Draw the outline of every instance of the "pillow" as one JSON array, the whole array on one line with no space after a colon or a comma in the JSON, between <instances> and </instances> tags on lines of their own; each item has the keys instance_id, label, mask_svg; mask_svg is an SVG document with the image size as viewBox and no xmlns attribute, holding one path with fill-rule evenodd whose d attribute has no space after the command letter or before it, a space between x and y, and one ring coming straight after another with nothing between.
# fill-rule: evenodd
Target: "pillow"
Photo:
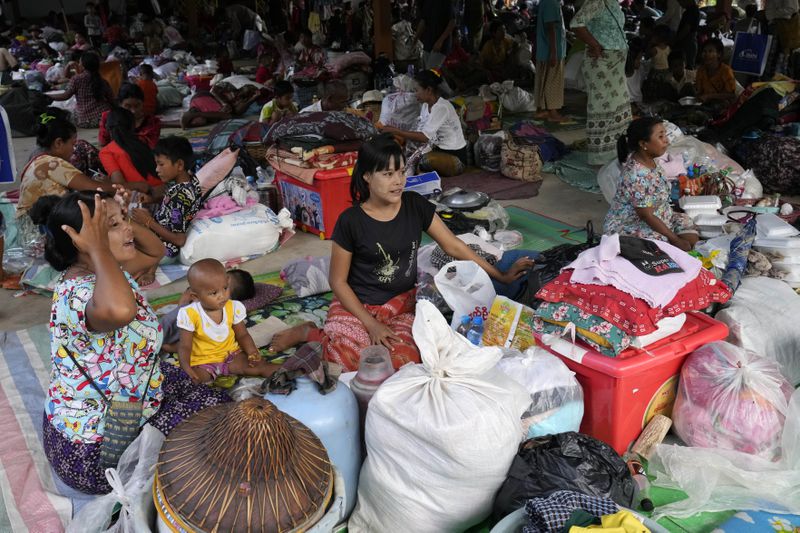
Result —
<instances>
[{"instance_id":1,"label":"pillow","mask_svg":"<svg viewBox=\"0 0 800 533\"><path fill-rule=\"evenodd\" d=\"M326 293L331 291L328 279L330 268L330 257L306 257L289 262L281 271L281 278L288 283L299 297L302 297Z\"/></svg>"}]
</instances>

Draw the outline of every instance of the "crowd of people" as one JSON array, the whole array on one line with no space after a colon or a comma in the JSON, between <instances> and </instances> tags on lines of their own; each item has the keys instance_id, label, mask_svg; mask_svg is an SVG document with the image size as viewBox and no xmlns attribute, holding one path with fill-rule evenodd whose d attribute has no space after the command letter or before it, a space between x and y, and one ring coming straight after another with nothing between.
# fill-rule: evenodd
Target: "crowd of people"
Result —
<instances>
[{"instance_id":1,"label":"crowd of people","mask_svg":"<svg viewBox=\"0 0 800 533\"><path fill-rule=\"evenodd\" d=\"M191 145L185 137L162 135L153 65L138 64L138 74L115 88L103 74L100 50L139 43L152 55L168 47L207 51L178 19L136 15L127 26L102 3L88 5L79 30L66 37L67 48L52 50L42 32L56 33L58 22L50 19L46 28L10 29L15 45L4 35L0 44L0 82L8 83L11 73L35 54L62 55L64 91L53 100L75 99L74 114L50 107L38 117L36 143L40 150L22 169L17 217L41 228L46 240L45 259L59 272L51 319L53 371L44 416L44 449L62 481L86 493L110 491L103 469L122 453L103 438L119 401L136 407L140 425L149 423L166 432L199 409L229 400L227 395L204 385L223 375L269 376L276 369L262 360L244 325L246 290L217 260L204 260L191 266L185 305L169 324L160 323L139 288L153 282L158 265L175 261L203 200ZM617 157L622 165L620 184L605 223L605 231L666 241L688 252L699 239L690 221L672 213L667 182L656 160L667 148L664 126L658 118L632 119L647 98L675 100L689 95L721 109L736 98L737 80L726 60L725 46L713 33L701 33L700 12L695 0L668 0L663 11L643 0L624 6L616 0L585 0L577 11L557 0L540 0L533 19L526 1L510 8L479 0L467 0L459 13L450 0L421 0L407 4L394 3L393 39L396 53L404 45L406 58L397 61L414 80L419 112L416 127L403 128L375 122L381 134L362 144L352 174L351 207L341 215L332 234L330 285L335 297L323 328L304 323L274 337L271 348L278 353L303 342L320 342L327 358L355 371L360 350L373 343L389 347L395 367L421 359L412 337L416 255L424 231L452 258L474 261L497 283L501 293L528 273L537 252L516 255L499 266L491 264L454 236L425 199L403 190L411 146L427 146L415 169L448 177L461 175L469 163L469 146L460 118L448 97L488 82L514 80L533 89L537 117L553 123L563 121L565 68L570 47L583 47L589 164L599 166ZM260 41L247 52L256 63L255 80L268 90L222 82L193 93L180 125L194 128L257 110L258 121L271 125L298 114L347 110L352 100L349 86L341 79L330 79L325 49L369 44L372 30L371 2L320 12L312 2L269 2L266 18L239 4L212 13L228 22L209 32L216 40L212 54L222 74L232 73L228 41L240 42L256 30ZM797 2L785 11L765 13L782 44L796 39ZM725 2L709 18L709 29L731 23ZM98 148L77 140L78 128L98 128ZM318 100L299 107L297 92L322 85ZM178 367L159 361L160 351L178 353ZM759 26L759 12L748 5L746 27ZM629 35L627 15L634 15L636 36ZM162 330L177 332L165 341Z\"/></svg>"}]
</instances>

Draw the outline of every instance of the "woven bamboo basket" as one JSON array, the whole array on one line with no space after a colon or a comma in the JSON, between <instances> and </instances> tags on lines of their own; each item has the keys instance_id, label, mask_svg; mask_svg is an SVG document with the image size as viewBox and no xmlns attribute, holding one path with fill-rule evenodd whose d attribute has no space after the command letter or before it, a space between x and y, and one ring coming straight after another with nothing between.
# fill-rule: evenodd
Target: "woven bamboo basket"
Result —
<instances>
[{"instance_id":1,"label":"woven bamboo basket","mask_svg":"<svg viewBox=\"0 0 800 533\"><path fill-rule=\"evenodd\" d=\"M239 531L270 533L303 531L319 521L325 512L333 492L333 470L323 444L308 428L293 418L281 412L271 403L261 398L252 398L239 403L229 403L204 409L175 428L164 443L157 464L154 487L154 501L160 517L159 531L191 531L216 532Z\"/></svg>"},{"instance_id":2,"label":"woven bamboo basket","mask_svg":"<svg viewBox=\"0 0 800 533\"><path fill-rule=\"evenodd\" d=\"M252 158L256 160L258 163L265 164L267 163L267 147L261 142L256 143L245 143L244 148Z\"/></svg>"}]
</instances>

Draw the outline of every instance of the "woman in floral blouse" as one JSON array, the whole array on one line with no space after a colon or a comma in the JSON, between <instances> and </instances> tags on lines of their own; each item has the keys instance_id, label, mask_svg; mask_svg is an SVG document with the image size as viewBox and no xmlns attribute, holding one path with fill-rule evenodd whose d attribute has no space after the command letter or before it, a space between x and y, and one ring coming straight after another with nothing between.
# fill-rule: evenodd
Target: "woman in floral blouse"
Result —
<instances>
[{"instance_id":1,"label":"woman in floral blouse","mask_svg":"<svg viewBox=\"0 0 800 533\"><path fill-rule=\"evenodd\" d=\"M135 258L134 229L120 205L108 194L73 192L66 196L47 213L36 207L45 228L46 240L45 256L53 268L63 272L54 291L50 323L52 366L43 419L43 447L50 464L64 483L84 493L99 494L111 491L104 473L107 461L102 455L110 402L121 402L139 411L139 428L147 422L165 433L185 418L205 407L230 400L226 395L203 386L192 385L185 374L175 366L158 360L163 335L157 317L140 292L136 283L121 267Z\"/></svg>"},{"instance_id":2,"label":"woman in floral blouse","mask_svg":"<svg viewBox=\"0 0 800 533\"><path fill-rule=\"evenodd\" d=\"M664 155L669 144L664 126L660 118L646 117L632 121L626 134L620 137L618 143L618 158L623 167L614 198L605 219L604 234L617 234L665 241L685 251L690 251L698 240L698 234L691 220L687 215L673 212L670 201L670 187L656 159Z\"/></svg>"}]
</instances>

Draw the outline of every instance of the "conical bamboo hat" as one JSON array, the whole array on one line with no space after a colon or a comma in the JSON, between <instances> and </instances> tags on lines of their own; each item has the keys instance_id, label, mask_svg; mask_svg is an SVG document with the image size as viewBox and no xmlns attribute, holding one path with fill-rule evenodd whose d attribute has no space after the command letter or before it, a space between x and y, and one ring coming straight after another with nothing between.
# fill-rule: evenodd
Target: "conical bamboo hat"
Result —
<instances>
[{"instance_id":1,"label":"conical bamboo hat","mask_svg":"<svg viewBox=\"0 0 800 533\"><path fill-rule=\"evenodd\" d=\"M326 450L318 438L303 424L278 410L272 403L260 398L252 398L239 403L228 403L204 409L176 427L166 440L160 453L156 476L164 503L188 526L210 533L232 531L275 533L307 529L322 517L332 494L333 472Z\"/></svg>"}]
</instances>

